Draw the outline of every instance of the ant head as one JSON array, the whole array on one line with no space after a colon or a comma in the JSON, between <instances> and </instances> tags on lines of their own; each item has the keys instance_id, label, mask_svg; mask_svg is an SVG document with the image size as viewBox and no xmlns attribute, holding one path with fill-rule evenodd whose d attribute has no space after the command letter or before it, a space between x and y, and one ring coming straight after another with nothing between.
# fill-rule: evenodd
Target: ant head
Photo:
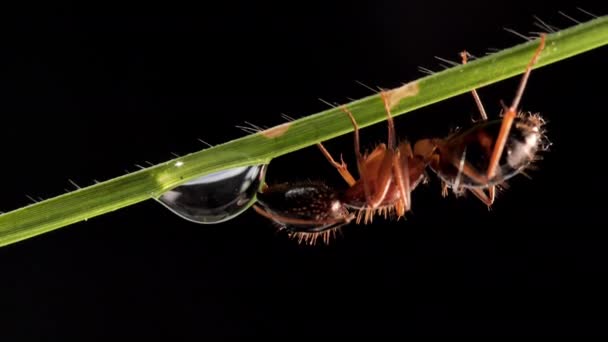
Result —
<instances>
[{"instance_id":1,"label":"ant head","mask_svg":"<svg viewBox=\"0 0 608 342\"><path fill-rule=\"evenodd\" d=\"M350 214L338 197L340 193L323 182L306 182L284 183L268 186L265 190L257 195L258 213L269 218L282 225L288 230L294 232L320 232L330 229L335 226L349 221Z\"/></svg>"}]
</instances>

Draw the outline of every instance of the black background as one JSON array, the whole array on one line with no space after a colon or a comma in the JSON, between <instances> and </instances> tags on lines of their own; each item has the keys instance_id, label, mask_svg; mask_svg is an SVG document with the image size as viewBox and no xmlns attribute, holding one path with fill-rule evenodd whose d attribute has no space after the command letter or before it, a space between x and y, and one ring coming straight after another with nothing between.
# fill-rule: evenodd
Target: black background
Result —
<instances>
[{"instance_id":1,"label":"black background","mask_svg":"<svg viewBox=\"0 0 608 342\"><path fill-rule=\"evenodd\" d=\"M272 224L251 211L218 226L200 226L179 218L151 200L0 249L0 338L59 340L73 335L89 339L128 336L175 340L216 336L263 335L570 335L605 334L608 279L608 240L605 233L605 182L606 48L602 48L533 71L521 109L541 112L549 122L547 128L552 147L530 179L518 177L490 210L474 198L442 198L436 179L413 194L414 210L404 222L377 220L371 226L349 226L330 246L304 247L276 232ZM388 89L422 76L418 66L441 70L436 56L456 60L464 48L475 55L521 43L522 39L502 29L508 27L525 34L537 30L534 16L561 28L574 24L557 12L561 11L582 21L589 19L577 6L554 8L544 5L483 2L370 2L361 4L348 3L316 4L310 2L197 4L67 5L25 6L5 11L0 76L3 156L1 210L8 211L30 203L26 196L48 198L73 188L68 178L83 186L136 170L135 163L160 162L204 148L198 137L214 145L244 135L236 126L248 121L267 128L282 122L281 112L298 118L328 108L318 98L341 103L371 94L354 80ZM466 124L478 113L468 93L400 117L396 121L400 136L414 140L427 135L443 136L452 128ZM313 147L274 160L267 181L321 179L340 186L340 177ZM499 113L499 100L511 101L519 77L479 90L490 116ZM326 143L328 148L354 165L350 134ZM386 138L386 127L381 124L362 130L363 147L370 148ZM582 8L602 16L607 8L580 4Z\"/></svg>"}]
</instances>

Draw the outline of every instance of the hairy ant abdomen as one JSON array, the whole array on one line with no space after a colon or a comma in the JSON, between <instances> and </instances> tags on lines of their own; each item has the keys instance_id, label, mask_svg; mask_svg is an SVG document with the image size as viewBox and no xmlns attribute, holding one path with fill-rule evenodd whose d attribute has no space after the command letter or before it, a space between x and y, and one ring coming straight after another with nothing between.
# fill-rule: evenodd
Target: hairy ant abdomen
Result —
<instances>
[{"instance_id":1,"label":"hairy ant abdomen","mask_svg":"<svg viewBox=\"0 0 608 342\"><path fill-rule=\"evenodd\" d=\"M489 164L501 126L502 120L481 121L468 129L454 134L443 141L434 139L434 143L438 157L430 163L430 167L444 182L453 187L476 188L486 188L490 186L498 185L519 174L531 165L538 157L539 150L545 149L547 145L543 130L544 121L538 115L528 114L521 114L514 120L512 128L507 136L505 146L500 157L493 177L487 178Z\"/></svg>"}]
</instances>

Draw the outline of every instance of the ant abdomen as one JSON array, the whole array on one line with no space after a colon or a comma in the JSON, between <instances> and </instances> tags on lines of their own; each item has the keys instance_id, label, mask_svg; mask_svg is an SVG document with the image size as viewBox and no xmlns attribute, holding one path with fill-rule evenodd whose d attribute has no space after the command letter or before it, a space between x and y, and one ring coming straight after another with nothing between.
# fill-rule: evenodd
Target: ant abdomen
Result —
<instances>
[{"instance_id":1,"label":"ant abdomen","mask_svg":"<svg viewBox=\"0 0 608 342\"><path fill-rule=\"evenodd\" d=\"M441 157L429 166L431 167L444 182L453 187L476 188L485 188L500 184L522 172L532 164L538 157L539 150L544 150L547 145L543 130L544 121L538 115L520 115L514 119L512 127L507 136L504 149L499 158L495 173L491 178L487 177L491 157L501 128L502 120L481 121L467 130L456 133L445 140L436 142L437 153Z\"/></svg>"},{"instance_id":2,"label":"ant abdomen","mask_svg":"<svg viewBox=\"0 0 608 342\"><path fill-rule=\"evenodd\" d=\"M320 237L327 241L337 228L350 222L354 217L347 209L339 198L339 193L334 189L321 182L300 182L298 183L284 183L266 186L264 190L257 195L257 202L254 208L258 213L272 220L290 234L305 242L313 243Z\"/></svg>"}]
</instances>

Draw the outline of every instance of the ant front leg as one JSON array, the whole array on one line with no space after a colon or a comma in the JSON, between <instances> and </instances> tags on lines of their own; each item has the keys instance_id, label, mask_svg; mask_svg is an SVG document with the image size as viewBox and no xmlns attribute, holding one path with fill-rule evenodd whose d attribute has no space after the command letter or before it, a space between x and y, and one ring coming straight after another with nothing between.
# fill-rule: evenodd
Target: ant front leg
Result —
<instances>
[{"instance_id":1,"label":"ant front leg","mask_svg":"<svg viewBox=\"0 0 608 342\"><path fill-rule=\"evenodd\" d=\"M356 182L354 178L349 171L347 165L343 159L341 155L340 159L342 161L339 163L335 161L327 149L323 146L322 142L317 144L318 147L329 162L339 172L343 179L347 182L349 186L353 186Z\"/></svg>"}]
</instances>

